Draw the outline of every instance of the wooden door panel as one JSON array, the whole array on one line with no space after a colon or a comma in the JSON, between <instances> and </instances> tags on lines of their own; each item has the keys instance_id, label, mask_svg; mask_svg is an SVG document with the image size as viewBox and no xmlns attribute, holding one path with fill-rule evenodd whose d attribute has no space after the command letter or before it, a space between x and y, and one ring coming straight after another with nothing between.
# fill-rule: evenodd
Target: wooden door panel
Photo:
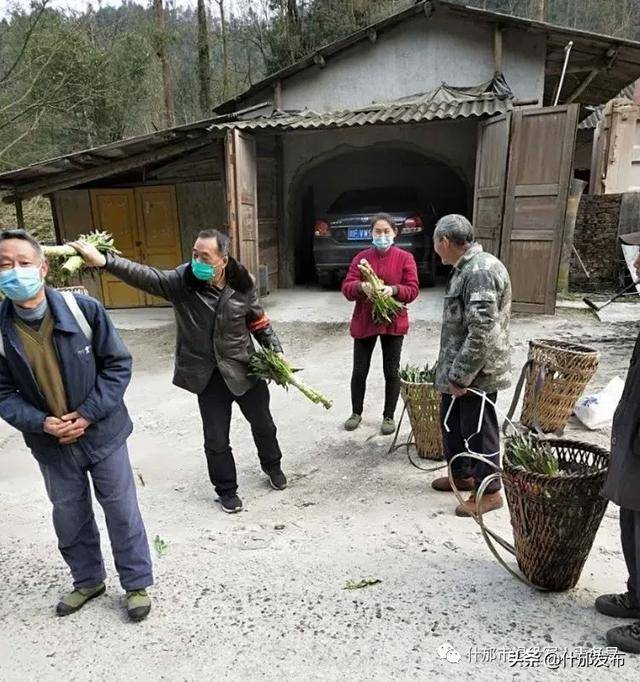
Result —
<instances>
[{"instance_id":1,"label":"wooden door panel","mask_svg":"<svg viewBox=\"0 0 640 682\"><path fill-rule=\"evenodd\" d=\"M175 194L175 189L173 185L145 188L136 188L135 192L138 215L138 224L142 245L142 263L161 269L173 269L182 263L182 252ZM160 298L146 295L146 304L150 306L158 306L167 305L166 301Z\"/></svg>"},{"instance_id":2,"label":"wooden door panel","mask_svg":"<svg viewBox=\"0 0 640 682\"><path fill-rule=\"evenodd\" d=\"M257 205L257 160L255 139L248 134L235 130L230 132L227 138L226 151L227 186L232 196L229 205L229 221L232 237L235 241L234 254L257 280L259 273L259 243Z\"/></svg>"},{"instance_id":3,"label":"wooden door panel","mask_svg":"<svg viewBox=\"0 0 640 682\"><path fill-rule=\"evenodd\" d=\"M500 247L500 257L509 270L512 281L514 310L552 314L555 310L557 282L569 183L571 178L578 110L577 104L539 109L523 109L513 113L512 134L509 155L503 226Z\"/></svg>"},{"instance_id":4,"label":"wooden door panel","mask_svg":"<svg viewBox=\"0 0 640 682\"><path fill-rule=\"evenodd\" d=\"M112 234L116 245L124 257L134 260L138 260L140 256L140 243L136 217L134 191L129 189L111 189L107 190L90 190L94 226L98 230L104 230ZM101 277L104 301L105 305L110 308L139 307L145 304L144 294L138 290L123 283L108 273L102 272Z\"/></svg>"},{"instance_id":5,"label":"wooden door panel","mask_svg":"<svg viewBox=\"0 0 640 682\"><path fill-rule=\"evenodd\" d=\"M505 114L480 123L476 167L473 222L476 239L485 249L495 255L499 253L503 214L510 127L510 114Z\"/></svg>"},{"instance_id":6,"label":"wooden door panel","mask_svg":"<svg viewBox=\"0 0 640 682\"><path fill-rule=\"evenodd\" d=\"M518 302L526 304L544 305L546 293L546 283L544 278L538 276L538 272L552 256L552 240L548 239L536 240L524 240L520 241L512 240L509 247L509 262L518 263L519 267L510 269L510 275L513 291L519 291Z\"/></svg>"}]
</instances>

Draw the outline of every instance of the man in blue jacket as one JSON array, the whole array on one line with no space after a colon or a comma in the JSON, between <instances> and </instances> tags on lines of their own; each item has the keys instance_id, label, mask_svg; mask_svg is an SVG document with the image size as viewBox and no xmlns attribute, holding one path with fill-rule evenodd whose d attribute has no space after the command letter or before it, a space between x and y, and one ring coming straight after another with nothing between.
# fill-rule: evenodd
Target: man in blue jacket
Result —
<instances>
[{"instance_id":1,"label":"man in blue jacket","mask_svg":"<svg viewBox=\"0 0 640 682\"><path fill-rule=\"evenodd\" d=\"M131 377L132 359L101 304L87 296L64 295L45 286L48 265L39 244L23 230L0 231L0 290L5 298L0 307L0 417L20 431L40 467L53 509L53 521L60 551L71 571L75 588L57 604L57 615L64 616L76 612L88 601L104 593L106 574L92 505L88 474L93 482L95 494L104 511L115 562L126 595L128 616L136 622L145 618L151 609L146 589L153 581L149 545L139 509L126 441L133 428L123 398Z\"/></svg>"}]
</instances>

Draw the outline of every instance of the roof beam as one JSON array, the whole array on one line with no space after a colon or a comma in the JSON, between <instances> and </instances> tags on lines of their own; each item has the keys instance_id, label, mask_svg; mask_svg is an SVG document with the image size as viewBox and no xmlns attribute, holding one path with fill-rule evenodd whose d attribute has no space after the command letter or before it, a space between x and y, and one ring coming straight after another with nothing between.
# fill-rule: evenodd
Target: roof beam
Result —
<instances>
[{"instance_id":1,"label":"roof beam","mask_svg":"<svg viewBox=\"0 0 640 682\"><path fill-rule=\"evenodd\" d=\"M565 72L568 75L588 73L595 69L601 69L607 66L601 61L592 61L587 63L568 67ZM562 63L557 63L559 64L547 68L547 76L560 76L562 73Z\"/></svg>"},{"instance_id":2,"label":"roof beam","mask_svg":"<svg viewBox=\"0 0 640 682\"><path fill-rule=\"evenodd\" d=\"M128 171L178 155L205 145L212 140L209 136L202 136L197 138L149 151L81 171L64 172L56 175L47 180L24 184L20 187L16 186L14 194L3 198L3 203L16 203L21 200L66 189L81 184L98 180L111 175Z\"/></svg>"},{"instance_id":3,"label":"roof beam","mask_svg":"<svg viewBox=\"0 0 640 682\"><path fill-rule=\"evenodd\" d=\"M567 104L574 102L576 98L580 96L597 76L604 70L607 70L611 68L615 62L617 55L617 48L612 47L607 50L606 55L608 59L607 63L593 68L580 84L570 94L564 102Z\"/></svg>"}]
</instances>

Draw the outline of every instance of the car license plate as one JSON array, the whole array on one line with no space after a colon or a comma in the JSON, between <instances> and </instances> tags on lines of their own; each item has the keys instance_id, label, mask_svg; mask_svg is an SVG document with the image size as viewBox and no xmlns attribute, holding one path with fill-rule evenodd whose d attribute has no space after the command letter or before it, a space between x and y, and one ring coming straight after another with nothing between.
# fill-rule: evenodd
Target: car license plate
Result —
<instances>
[{"instance_id":1,"label":"car license plate","mask_svg":"<svg viewBox=\"0 0 640 682\"><path fill-rule=\"evenodd\" d=\"M348 240L368 240L371 236L371 232L370 228L349 228L347 235Z\"/></svg>"}]
</instances>

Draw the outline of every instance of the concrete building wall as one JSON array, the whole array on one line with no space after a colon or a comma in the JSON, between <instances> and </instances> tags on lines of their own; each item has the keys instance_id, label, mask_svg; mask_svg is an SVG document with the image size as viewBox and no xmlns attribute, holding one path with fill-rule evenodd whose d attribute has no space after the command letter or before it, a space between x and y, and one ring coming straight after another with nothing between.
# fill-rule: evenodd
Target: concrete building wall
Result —
<instances>
[{"instance_id":1,"label":"concrete building wall","mask_svg":"<svg viewBox=\"0 0 640 682\"><path fill-rule=\"evenodd\" d=\"M383 32L375 43L363 42L327 60L324 68L312 67L282 82L283 108L288 109L308 109L324 111L365 106L374 101L388 101L431 90L444 82L454 86L471 86L490 80L495 70L493 46L494 42L493 25L436 15L429 20L420 17ZM506 79L517 99L537 99L542 102L544 82L545 37L509 28L503 34L503 69Z\"/></svg>"}]
</instances>

